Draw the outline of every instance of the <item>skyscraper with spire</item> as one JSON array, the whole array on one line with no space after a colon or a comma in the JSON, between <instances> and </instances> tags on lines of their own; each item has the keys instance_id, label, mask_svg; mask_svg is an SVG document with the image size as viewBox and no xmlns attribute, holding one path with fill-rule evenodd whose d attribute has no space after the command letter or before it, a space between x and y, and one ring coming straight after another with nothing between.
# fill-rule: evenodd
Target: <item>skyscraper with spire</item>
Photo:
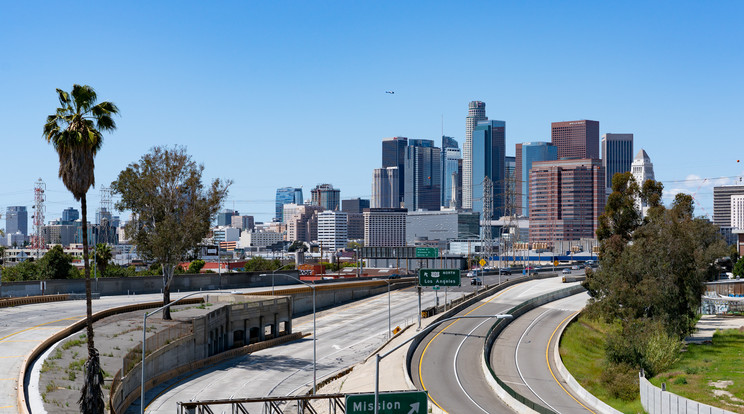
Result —
<instances>
[{"instance_id":1,"label":"skyscraper with spire","mask_svg":"<svg viewBox=\"0 0 744 414\"><path fill-rule=\"evenodd\" d=\"M468 209L472 209L473 197L473 148L472 135L473 131L480 121L486 121L487 119L485 112L485 103L480 101L471 101L469 104L468 113L466 120L466 128L465 141L463 147L463 165L462 188L462 207Z\"/></svg>"}]
</instances>

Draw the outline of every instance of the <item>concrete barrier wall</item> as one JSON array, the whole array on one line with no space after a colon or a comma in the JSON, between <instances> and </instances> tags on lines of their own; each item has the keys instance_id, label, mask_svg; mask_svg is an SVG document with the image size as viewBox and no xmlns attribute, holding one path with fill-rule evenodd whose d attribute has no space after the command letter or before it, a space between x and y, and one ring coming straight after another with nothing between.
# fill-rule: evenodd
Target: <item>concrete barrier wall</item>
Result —
<instances>
[{"instance_id":1,"label":"concrete barrier wall","mask_svg":"<svg viewBox=\"0 0 744 414\"><path fill-rule=\"evenodd\" d=\"M667 391L664 391L650 383L647 379L639 374L639 380L641 403L643 407L648 414L672 414L676 413L683 414L735 414L729 411L690 400Z\"/></svg>"},{"instance_id":2,"label":"concrete barrier wall","mask_svg":"<svg viewBox=\"0 0 744 414\"><path fill-rule=\"evenodd\" d=\"M593 406L599 414L623 414L618 410L617 410L605 403L582 387L578 382L571 374L564 365L560 356L560 339L555 342L554 349L554 363L561 377L565 380L567 385L574 393ZM580 313L576 312L571 319L564 324L559 332L557 332L558 338L562 337L563 333L567 327L574 319L578 317Z\"/></svg>"},{"instance_id":3,"label":"concrete barrier wall","mask_svg":"<svg viewBox=\"0 0 744 414\"><path fill-rule=\"evenodd\" d=\"M171 292L246 288L251 287L263 287L272 285L272 277L260 277L261 272L243 272L241 273L209 274L181 274L175 275L171 287ZM157 293L162 292L163 284L163 276L135 276L137 277L91 279L91 291L103 295L115 295ZM22 281L20 282L5 282L0 287L0 297L20 297L42 295L42 287L40 281ZM63 280L47 280L44 294L85 293L85 279L65 279ZM277 273L274 277L274 286L297 284L296 280ZM298 271L285 271L290 275L298 277Z\"/></svg>"},{"instance_id":4,"label":"concrete barrier wall","mask_svg":"<svg viewBox=\"0 0 744 414\"><path fill-rule=\"evenodd\" d=\"M534 402L518 393L496 376L490 364L490 358L491 350L496 339L509 323L518 317L538 307L550 302L583 292L585 289L581 286L573 286L533 298L516 306L505 313L513 315L514 319L500 319L491 327L486 337L483 354L484 364L482 364L486 377L491 376L495 381L488 382L497 394L507 394L512 398L505 401L512 403L510 407L521 413L524 412L535 412L545 414L555 414L553 411Z\"/></svg>"}]
</instances>

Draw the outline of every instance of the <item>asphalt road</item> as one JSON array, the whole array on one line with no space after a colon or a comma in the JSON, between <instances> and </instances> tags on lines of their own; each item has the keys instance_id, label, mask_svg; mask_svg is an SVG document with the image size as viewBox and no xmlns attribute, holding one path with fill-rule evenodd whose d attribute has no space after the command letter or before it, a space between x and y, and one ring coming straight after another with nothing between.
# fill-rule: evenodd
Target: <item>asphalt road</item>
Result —
<instances>
[{"instance_id":1,"label":"asphalt road","mask_svg":"<svg viewBox=\"0 0 744 414\"><path fill-rule=\"evenodd\" d=\"M15 307L0 308L0 414L18 413L16 393L19 372L24 357L30 353L32 349L44 340L65 327L85 317L85 300L76 300L27 305ZM105 309L136 303L162 300L162 294L106 296L93 300L92 304L94 313ZM255 288L237 289L237 292L266 291L266 287ZM191 292L181 293L171 293L172 301ZM298 284L281 287L299 287L303 285ZM206 294L215 291L203 291Z\"/></svg>"},{"instance_id":2,"label":"asphalt road","mask_svg":"<svg viewBox=\"0 0 744 414\"><path fill-rule=\"evenodd\" d=\"M481 364L485 335L495 320L491 319L459 319L436 329L421 342L413 357L412 370L416 386L429 392L430 401L446 412L471 414L476 413L498 413L511 411L498 397L487 384L482 373ZM515 305L539 295L570 286L574 284L562 284L560 276L548 279L536 280L518 284L504 290L489 298L471 306L458 315L491 315L503 313Z\"/></svg>"},{"instance_id":3,"label":"asphalt road","mask_svg":"<svg viewBox=\"0 0 744 414\"><path fill-rule=\"evenodd\" d=\"M312 336L301 340L264 350L220 364L168 383L148 393L146 413L175 413L179 401L294 395L312 388ZM317 313L317 376L318 380L360 362L385 342L388 323L388 297L386 293ZM415 287L391 292L392 327L417 323L418 303ZM294 320L293 331L312 333L312 314ZM435 300L434 292L424 292L422 303L424 308L433 305ZM133 413L139 409L139 401L135 401L128 412Z\"/></svg>"},{"instance_id":4,"label":"asphalt road","mask_svg":"<svg viewBox=\"0 0 744 414\"><path fill-rule=\"evenodd\" d=\"M557 334L558 328L566 323L569 317L584 307L589 297L586 292L546 304L531 311L512 322L499 336L494 344L491 359L491 363L496 375L516 391L534 402L561 414L583 414L596 412L591 406L577 396L571 394L565 382L558 375L554 363L554 344L559 339Z\"/></svg>"},{"instance_id":5,"label":"asphalt road","mask_svg":"<svg viewBox=\"0 0 744 414\"><path fill-rule=\"evenodd\" d=\"M417 388L429 391L430 402L448 413L494 413L511 412L512 410L503 403L486 382L481 367L485 337L495 319L461 319L437 328L423 340L414 354L412 366L412 372ZM561 277L530 281L510 287L483 301L473 305L458 315L492 315L502 313L514 306L536 296L576 284L561 283ZM535 354L526 356L535 359Z\"/></svg>"}]
</instances>

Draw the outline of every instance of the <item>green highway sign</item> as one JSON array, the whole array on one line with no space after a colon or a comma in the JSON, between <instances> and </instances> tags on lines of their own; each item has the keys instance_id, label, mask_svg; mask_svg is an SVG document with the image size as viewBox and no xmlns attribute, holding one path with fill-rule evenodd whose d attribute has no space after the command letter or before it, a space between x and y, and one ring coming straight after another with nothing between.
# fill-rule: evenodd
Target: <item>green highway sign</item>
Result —
<instances>
[{"instance_id":1,"label":"green highway sign","mask_svg":"<svg viewBox=\"0 0 744 414\"><path fill-rule=\"evenodd\" d=\"M436 285L438 286L433 286L432 289L435 290L440 290L440 286Z\"/></svg>"},{"instance_id":2,"label":"green highway sign","mask_svg":"<svg viewBox=\"0 0 744 414\"><path fill-rule=\"evenodd\" d=\"M419 286L460 286L461 281L460 278L460 269L419 269Z\"/></svg>"},{"instance_id":3,"label":"green highway sign","mask_svg":"<svg viewBox=\"0 0 744 414\"><path fill-rule=\"evenodd\" d=\"M391 392L379 393L378 398L378 414L424 414L428 412L428 404L427 393L420 391L410 391L408 392ZM352 394L346 396L346 414L370 414L374 413L374 394Z\"/></svg>"},{"instance_id":4,"label":"green highway sign","mask_svg":"<svg viewBox=\"0 0 744 414\"><path fill-rule=\"evenodd\" d=\"M438 250L437 248L433 248L417 247L415 251L415 254L416 258L437 258L438 256Z\"/></svg>"}]
</instances>

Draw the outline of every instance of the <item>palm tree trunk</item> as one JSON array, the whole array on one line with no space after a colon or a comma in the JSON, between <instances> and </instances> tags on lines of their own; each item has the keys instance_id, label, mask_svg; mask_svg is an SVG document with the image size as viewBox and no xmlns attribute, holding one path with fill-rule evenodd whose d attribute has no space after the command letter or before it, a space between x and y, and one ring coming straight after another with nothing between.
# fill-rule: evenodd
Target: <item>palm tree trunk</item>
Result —
<instances>
[{"instance_id":1,"label":"palm tree trunk","mask_svg":"<svg viewBox=\"0 0 744 414\"><path fill-rule=\"evenodd\" d=\"M102 388L104 379L100 365L100 361L98 353L94 346L94 340L92 314L92 299L88 248L87 225L87 203L86 196L84 193L81 198L84 268L86 292L86 320L88 351L89 355L85 367L85 377L80 398L78 402L81 412L85 414L103 414L105 409L105 404L103 398Z\"/></svg>"},{"instance_id":2,"label":"palm tree trunk","mask_svg":"<svg viewBox=\"0 0 744 414\"><path fill-rule=\"evenodd\" d=\"M87 201L86 196L84 193L81 199L82 232L85 283L86 295L86 324L87 334L89 359L95 352L92 313L92 297L89 261L87 225Z\"/></svg>"},{"instance_id":3,"label":"palm tree trunk","mask_svg":"<svg viewBox=\"0 0 744 414\"><path fill-rule=\"evenodd\" d=\"M174 269L171 265L162 264L162 268L164 280L163 295L163 305L166 305L170 303L170 289L171 281L173 277ZM163 309L163 320L170 320L172 319L170 310L170 306Z\"/></svg>"}]
</instances>

